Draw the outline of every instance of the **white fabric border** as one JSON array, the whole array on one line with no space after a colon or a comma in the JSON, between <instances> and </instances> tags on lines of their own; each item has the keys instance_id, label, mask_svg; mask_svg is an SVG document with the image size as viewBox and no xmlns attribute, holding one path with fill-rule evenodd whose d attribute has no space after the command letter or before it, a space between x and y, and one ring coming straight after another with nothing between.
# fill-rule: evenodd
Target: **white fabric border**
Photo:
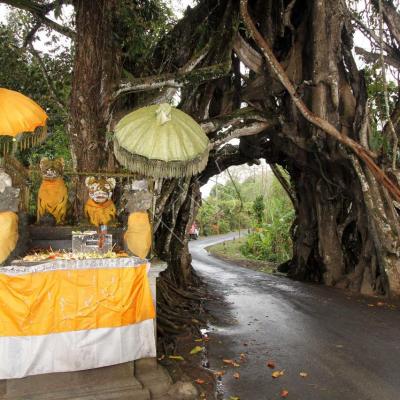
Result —
<instances>
[{"instance_id":1,"label":"white fabric border","mask_svg":"<svg viewBox=\"0 0 400 400\"><path fill-rule=\"evenodd\" d=\"M73 331L48 335L13 337L0 337L0 379L7 379L20 378L31 375L59 372L75 371L95 368L123 363L137 359L156 356L156 351L154 325L154 320L150 319L135 324L116 328L103 328L92 330Z\"/></svg>"},{"instance_id":2,"label":"white fabric border","mask_svg":"<svg viewBox=\"0 0 400 400\"><path fill-rule=\"evenodd\" d=\"M96 269L111 268L122 268L137 267L147 263L147 271L150 267L150 264L148 260L137 258L139 257L130 257L128 258L97 258L81 260L56 260L30 266L10 266L0 267L0 273L8 275L20 275L41 272L60 270Z\"/></svg>"}]
</instances>

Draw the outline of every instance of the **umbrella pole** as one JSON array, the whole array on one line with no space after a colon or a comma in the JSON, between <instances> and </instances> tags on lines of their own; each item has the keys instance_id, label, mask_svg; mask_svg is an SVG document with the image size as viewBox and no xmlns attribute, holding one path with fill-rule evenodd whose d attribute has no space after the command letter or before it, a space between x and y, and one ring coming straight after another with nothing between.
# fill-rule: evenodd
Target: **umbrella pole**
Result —
<instances>
[{"instance_id":1,"label":"umbrella pole","mask_svg":"<svg viewBox=\"0 0 400 400\"><path fill-rule=\"evenodd\" d=\"M158 192L162 182L162 178L158 179L154 179L153 191L152 204L151 208L152 220L151 228L152 232L151 251L151 258L153 258L155 254L154 253L155 232L154 230L155 222L156 202L159 194Z\"/></svg>"}]
</instances>

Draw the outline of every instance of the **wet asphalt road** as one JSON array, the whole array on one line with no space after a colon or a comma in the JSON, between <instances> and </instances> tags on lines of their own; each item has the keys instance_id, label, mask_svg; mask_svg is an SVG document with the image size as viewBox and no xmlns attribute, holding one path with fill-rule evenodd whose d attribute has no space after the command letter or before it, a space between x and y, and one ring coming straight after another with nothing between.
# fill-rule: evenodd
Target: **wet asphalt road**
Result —
<instances>
[{"instance_id":1,"label":"wet asphalt road","mask_svg":"<svg viewBox=\"0 0 400 400\"><path fill-rule=\"evenodd\" d=\"M378 304L383 300L356 296L343 291L321 286L292 281L284 277L264 274L215 259L205 251L204 247L232 237L227 235L190 242L194 268L226 302L210 300L208 306L218 317L218 322L210 327L209 360L211 369L227 371L220 382L220 399L228 399L232 396L238 396L242 400L264 400L281 399L280 391L286 389L289 393L286 399L314 400L400 400L400 308L395 304ZM277 369L284 370L284 375L276 379L271 378L272 370L266 366L267 360L274 360ZM241 367L223 367L222 358L238 360ZM240 372L240 380L233 379L233 372ZM246 361L239 361L241 353L246 354ZM305 379L299 376L300 371L309 375Z\"/></svg>"}]
</instances>

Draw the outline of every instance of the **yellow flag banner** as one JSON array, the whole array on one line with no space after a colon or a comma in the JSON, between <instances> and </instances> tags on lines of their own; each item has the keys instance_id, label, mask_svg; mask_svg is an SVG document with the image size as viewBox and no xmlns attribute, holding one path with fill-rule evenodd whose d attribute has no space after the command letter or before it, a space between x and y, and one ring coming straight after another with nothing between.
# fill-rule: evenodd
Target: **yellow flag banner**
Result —
<instances>
[{"instance_id":1,"label":"yellow flag banner","mask_svg":"<svg viewBox=\"0 0 400 400\"><path fill-rule=\"evenodd\" d=\"M101 259L69 261L60 260L31 267L5 267L0 270L0 361L0 379L8 379L43 373L71 371L100 367L129 361L140 358L155 356L155 341L153 321L155 312L147 275L149 264L135 257L125 259Z\"/></svg>"}]
</instances>

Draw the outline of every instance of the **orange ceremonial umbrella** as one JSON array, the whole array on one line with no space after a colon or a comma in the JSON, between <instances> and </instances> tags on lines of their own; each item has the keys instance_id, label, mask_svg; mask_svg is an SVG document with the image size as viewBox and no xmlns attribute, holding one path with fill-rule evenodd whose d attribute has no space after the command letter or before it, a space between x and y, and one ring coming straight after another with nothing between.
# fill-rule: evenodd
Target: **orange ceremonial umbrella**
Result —
<instances>
[{"instance_id":1,"label":"orange ceremonial umbrella","mask_svg":"<svg viewBox=\"0 0 400 400\"><path fill-rule=\"evenodd\" d=\"M25 132L33 132L38 127L46 125L46 121L48 117L44 110L35 102L29 98L15 91L2 88L0 88L0 135L10 136L14 137Z\"/></svg>"}]
</instances>

